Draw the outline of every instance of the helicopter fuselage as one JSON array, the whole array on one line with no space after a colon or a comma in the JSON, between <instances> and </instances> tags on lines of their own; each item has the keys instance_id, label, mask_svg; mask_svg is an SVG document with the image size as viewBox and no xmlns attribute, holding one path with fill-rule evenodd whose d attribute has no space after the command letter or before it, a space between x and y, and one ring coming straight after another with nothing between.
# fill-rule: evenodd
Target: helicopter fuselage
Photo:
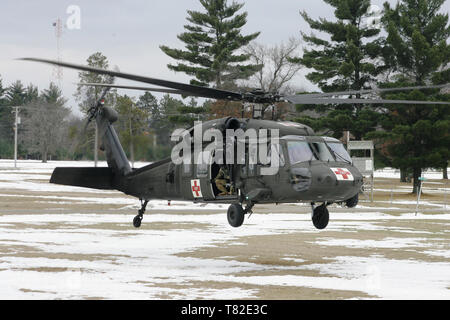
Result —
<instances>
[{"instance_id":1,"label":"helicopter fuselage","mask_svg":"<svg viewBox=\"0 0 450 320\"><path fill-rule=\"evenodd\" d=\"M122 182L118 189L130 195L143 199L185 200L196 202L233 203L238 202L267 203L320 202L328 203L344 202L357 194L363 183L363 178L359 171L352 165L351 159L339 141L332 138L316 136L310 128L299 124L261 120L239 119L239 123L247 123L246 128L261 126L276 128L280 130L281 136L278 150L279 166L275 173L270 175L262 175L262 170L270 166L251 162L247 153L244 163L240 164L196 164L192 163L174 164L170 158L133 171ZM219 171L224 166L229 173L229 178L226 182L227 194L222 194L217 186L216 178ZM212 127L219 127L227 121L222 119L207 123L204 129Z\"/></svg>"}]
</instances>

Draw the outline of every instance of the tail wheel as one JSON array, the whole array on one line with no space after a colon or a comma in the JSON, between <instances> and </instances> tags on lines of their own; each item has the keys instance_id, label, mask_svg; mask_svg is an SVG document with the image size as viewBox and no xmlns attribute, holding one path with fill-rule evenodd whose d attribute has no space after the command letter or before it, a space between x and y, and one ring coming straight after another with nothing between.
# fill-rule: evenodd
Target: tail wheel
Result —
<instances>
[{"instance_id":1,"label":"tail wheel","mask_svg":"<svg viewBox=\"0 0 450 320\"><path fill-rule=\"evenodd\" d=\"M244 210L241 205L236 203L237 204L232 204L228 209L227 216L229 224L233 227L239 227L243 224L245 215Z\"/></svg>"},{"instance_id":2,"label":"tail wheel","mask_svg":"<svg viewBox=\"0 0 450 320\"><path fill-rule=\"evenodd\" d=\"M316 207L313 212L312 221L314 225L317 229L324 229L327 227L329 220L329 212L325 204L322 205L317 207Z\"/></svg>"},{"instance_id":3,"label":"tail wheel","mask_svg":"<svg viewBox=\"0 0 450 320\"><path fill-rule=\"evenodd\" d=\"M141 225L141 224L143 217L142 215L137 215L133 220L133 224L135 228L139 228Z\"/></svg>"}]
</instances>

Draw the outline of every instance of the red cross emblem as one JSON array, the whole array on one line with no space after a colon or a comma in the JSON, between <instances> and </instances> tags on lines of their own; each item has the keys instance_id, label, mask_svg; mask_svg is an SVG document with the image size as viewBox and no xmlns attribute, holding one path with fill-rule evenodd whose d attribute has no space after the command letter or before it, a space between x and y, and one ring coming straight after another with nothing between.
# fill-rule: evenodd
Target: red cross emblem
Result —
<instances>
[{"instance_id":1,"label":"red cross emblem","mask_svg":"<svg viewBox=\"0 0 450 320\"><path fill-rule=\"evenodd\" d=\"M336 176L337 180L343 180L354 181L353 176L350 171L345 169L339 168L331 168L331 169Z\"/></svg>"},{"instance_id":2,"label":"red cross emblem","mask_svg":"<svg viewBox=\"0 0 450 320\"><path fill-rule=\"evenodd\" d=\"M200 180L196 179L197 180L191 180L191 188L194 198L198 198L202 197L201 189L200 184Z\"/></svg>"}]
</instances>

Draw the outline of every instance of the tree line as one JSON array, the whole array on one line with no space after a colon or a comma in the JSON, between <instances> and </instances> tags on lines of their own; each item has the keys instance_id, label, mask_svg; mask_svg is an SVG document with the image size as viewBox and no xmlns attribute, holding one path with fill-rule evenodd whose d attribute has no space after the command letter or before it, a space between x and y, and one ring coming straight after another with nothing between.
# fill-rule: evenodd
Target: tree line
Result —
<instances>
[{"instance_id":1,"label":"tree line","mask_svg":"<svg viewBox=\"0 0 450 320\"><path fill-rule=\"evenodd\" d=\"M200 0L203 11L188 10L184 31L177 36L183 46L182 50L161 45L160 49L174 61L167 68L191 76L191 84L231 90L261 89L265 91L300 94L303 90L291 81L303 67L307 70L306 78L326 92L450 83L450 55L448 13L440 13L445 0L401 0L393 7L386 2L379 19L373 19L370 0L323 0L335 14L333 19L311 17L306 9L299 14L310 27L311 33L301 32L300 38L292 37L286 42L271 47L258 42L259 30L247 35L241 31L247 22L248 13L244 11L244 4L226 0ZM450 140L450 114L448 106L388 105L346 105L332 104L319 106L279 104L275 114L277 119L287 119L311 125L318 134L330 135L340 139L347 135L356 140L371 139L376 142L376 167L391 166L401 170L403 180L410 174L413 178L413 192L417 191L420 175L425 168L442 168L446 178ZM0 81L0 157L10 157L12 152L13 118L10 108L15 105L24 106L21 114L24 119L19 154L23 157L39 157L45 161L49 155L58 159L93 159L94 125L83 130L83 120L72 115L61 92L54 84L40 92L32 84L25 88L19 80L5 89ZM105 102L120 114L116 128L131 161L140 160L151 161L170 154L170 134L176 127L192 125L194 121L241 115L242 107L241 103L177 98L166 95L159 100L148 91L134 99L111 89ZM381 98L409 100L449 101L449 93L437 88L385 94ZM74 94L84 115L98 97L102 89L80 85ZM88 65L101 68L110 68L108 58L98 51L86 60ZM80 71L79 82L111 83L109 77Z\"/></svg>"}]
</instances>

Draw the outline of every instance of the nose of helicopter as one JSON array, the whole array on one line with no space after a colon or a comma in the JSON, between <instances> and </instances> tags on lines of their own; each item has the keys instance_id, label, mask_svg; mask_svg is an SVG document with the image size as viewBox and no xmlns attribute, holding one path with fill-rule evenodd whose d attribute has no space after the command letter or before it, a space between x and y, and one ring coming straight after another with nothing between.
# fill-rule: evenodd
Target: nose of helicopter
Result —
<instances>
[{"instance_id":1,"label":"nose of helicopter","mask_svg":"<svg viewBox=\"0 0 450 320\"><path fill-rule=\"evenodd\" d=\"M355 167L348 165L321 163L317 163L307 168L293 168L292 172L296 178L294 182L294 190L301 192L306 192L310 199L314 199L316 201L344 201L351 198L358 193L363 183L363 178L360 172Z\"/></svg>"},{"instance_id":2,"label":"nose of helicopter","mask_svg":"<svg viewBox=\"0 0 450 320\"><path fill-rule=\"evenodd\" d=\"M337 201L342 200L346 200L358 193L363 183L363 178L358 169L350 165L339 166L325 164L312 168L312 176L316 178L312 180L311 189L316 191L320 195L329 198L326 200L333 200Z\"/></svg>"}]
</instances>

